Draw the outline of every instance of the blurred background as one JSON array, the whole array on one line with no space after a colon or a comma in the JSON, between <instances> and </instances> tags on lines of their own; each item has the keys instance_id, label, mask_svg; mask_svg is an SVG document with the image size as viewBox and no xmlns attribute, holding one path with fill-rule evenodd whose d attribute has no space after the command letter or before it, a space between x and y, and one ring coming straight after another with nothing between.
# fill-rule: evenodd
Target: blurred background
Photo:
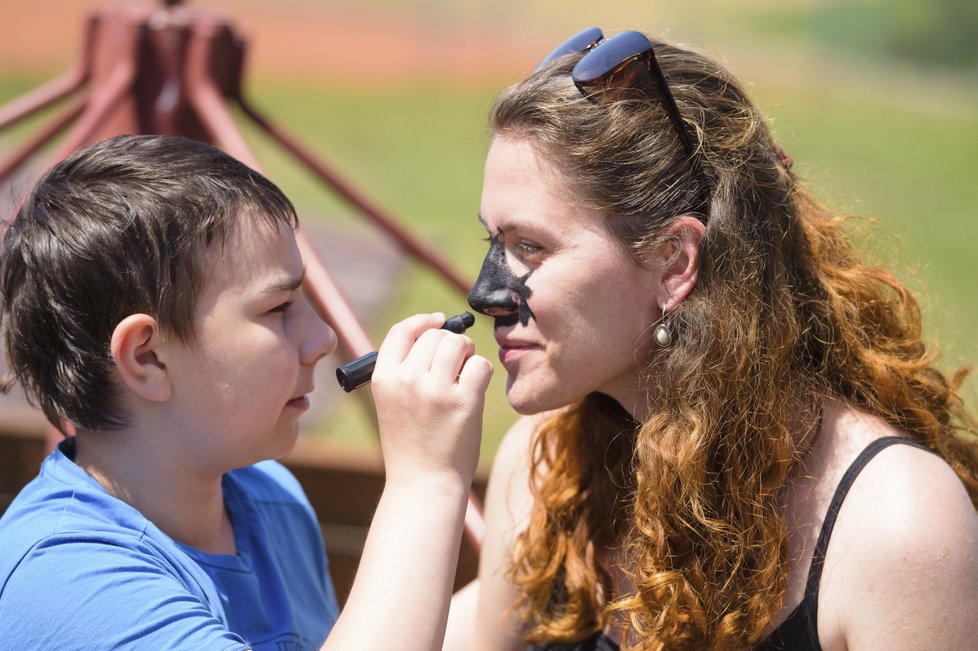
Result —
<instances>
[{"instance_id":1,"label":"blurred background","mask_svg":"<svg viewBox=\"0 0 978 651\"><path fill-rule=\"evenodd\" d=\"M598 25L607 33L637 28L700 49L720 58L749 85L799 172L834 211L873 218L855 231L868 255L892 268L922 299L931 346L940 349L945 371L978 362L978 262L978 3L941 0L689 0L680 4L630 0L598 3L575 0L190 0L187 6L225 13L248 40L245 94L268 116L284 126L427 243L445 254L464 275L474 280L485 252L484 233L477 221L483 159L487 145L485 114L496 92L525 75L561 40L585 26ZM294 200L305 227L330 244L325 258L347 291L370 293L375 302L367 321L377 342L393 322L415 311L461 312L465 299L436 276L404 258L315 179L286 158L260 134L245 130L270 177ZM99 0L0 0L0 105L66 70L80 50L84 15L105 4ZM374 446L371 422L361 401L340 395L304 420L304 436L351 448ZM488 465L500 437L514 418L504 399L505 372L498 366L487 409L483 464ZM44 115L0 134L0 158L43 120ZM481 353L496 361L490 322L482 317L471 331ZM978 408L978 378L971 378L966 393L972 409ZM338 360L331 360L319 385L325 387ZM375 285L355 284L356 277L375 279Z\"/></svg>"}]
</instances>

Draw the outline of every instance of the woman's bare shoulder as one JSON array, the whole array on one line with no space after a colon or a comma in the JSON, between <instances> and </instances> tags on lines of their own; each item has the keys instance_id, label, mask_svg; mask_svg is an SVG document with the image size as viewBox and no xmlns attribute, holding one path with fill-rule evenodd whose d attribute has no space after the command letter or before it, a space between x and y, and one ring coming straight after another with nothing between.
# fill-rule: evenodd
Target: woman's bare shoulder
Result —
<instances>
[{"instance_id":1,"label":"woman's bare shoulder","mask_svg":"<svg viewBox=\"0 0 978 651\"><path fill-rule=\"evenodd\" d=\"M933 648L966 648L978 635L978 624L973 604L978 603L978 514L963 484L953 469L938 455L912 445L895 444L882 449L858 474L842 506L826 557L822 601L826 623L820 613L820 631L834 630L845 639L847 647L892 648L912 648L925 642ZM842 439L855 449L885 436L909 438L907 434L875 417L852 409L840 414L839 425L849 430ZM921 632L927 619L946 622L948 630Z\"/></svg>"},{"instance_id":2,"label":"woman's bare shoulder","mask_svg":"<svg viewBox=\"0 0 978 651\"><path fill-rule=\"evenodd\" d=\"M518 473L529 477L529 469L536 438L542 425L561 412L558 410L520 417L512 425L504 436L494 458L492 474L496 476L511 476Z\"/></svg>"}]
</instances>

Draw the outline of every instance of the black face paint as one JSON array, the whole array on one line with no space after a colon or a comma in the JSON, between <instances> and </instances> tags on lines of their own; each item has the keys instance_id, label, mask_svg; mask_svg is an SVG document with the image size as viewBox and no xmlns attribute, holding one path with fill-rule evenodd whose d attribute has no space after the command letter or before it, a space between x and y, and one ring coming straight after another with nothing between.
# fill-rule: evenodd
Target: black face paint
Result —
<instances>
[{"instance_id":1,"label":"black face paint","mask_svg":"<svg viewBox=\"0 0 978 651\"><path fill-rule=\"evenodd\" d=\"M475 311L495 317L495 326L510 326L517 323L526 326L531 318L535 318L528 304L532 291L526 284L532 270L521 277L516 277L507 264L502 232L497 234L490 239L490 245L477 280L468 296L468 303Z\"/></svg>"}]
</instances>

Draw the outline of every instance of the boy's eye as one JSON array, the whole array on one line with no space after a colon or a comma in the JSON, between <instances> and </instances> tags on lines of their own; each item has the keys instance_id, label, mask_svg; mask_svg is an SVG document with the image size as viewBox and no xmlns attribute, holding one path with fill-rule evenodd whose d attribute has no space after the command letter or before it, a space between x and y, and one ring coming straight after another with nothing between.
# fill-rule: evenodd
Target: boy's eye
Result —
<instances>
[{"instance_id":1,"label":"boy's eye","mask_svg":"<svg viewBox=\"0 0 978 651\"><path fill-rule=\"evenodd\" d=\"M289 310L289 308L293 305L293 301L287 301L271 309L270 312L275 313L283 313Z\"/></svg>"}]
</instances>

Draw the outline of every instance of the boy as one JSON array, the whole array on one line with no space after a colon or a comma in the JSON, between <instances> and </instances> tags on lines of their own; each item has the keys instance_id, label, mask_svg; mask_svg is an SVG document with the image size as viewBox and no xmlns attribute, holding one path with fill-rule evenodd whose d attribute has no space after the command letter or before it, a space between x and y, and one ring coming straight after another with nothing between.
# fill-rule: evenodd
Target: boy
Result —
<instances>
[{"instance_id":1,"label":"boy","mask_svg":"<svg viewBox=\"0 0 978 651\"><path fill-rule=\"evenodd\" d=\"M292 205L270 181L211 146L176 137L121 136L78 151L43 177L5 235L0 268L0 327L12 376L54 424L74 423L78 435L63 442L0 520L0 648L304 649L327 648L440 648L468 489L477 459L483 397L492 370L466 337L438 329L444 315L420 315L394 326L379 352L373 384L388 479L346 609L339 619L317 520L295 479L275 460L290 452L298 433L297 418L308 406L315 364L335 348L336 338L302 296L303 267L293 233L297 221Z\"/></svg>"}]
</instances>

